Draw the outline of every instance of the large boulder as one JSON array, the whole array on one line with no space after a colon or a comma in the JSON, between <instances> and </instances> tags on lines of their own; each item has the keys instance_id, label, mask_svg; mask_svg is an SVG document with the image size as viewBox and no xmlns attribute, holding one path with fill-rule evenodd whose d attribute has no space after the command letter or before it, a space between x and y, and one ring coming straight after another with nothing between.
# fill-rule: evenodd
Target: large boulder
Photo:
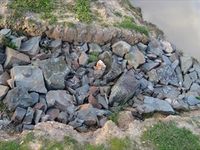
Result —
<instances>
[{"instance_id":1,"label":"large boulder","mask_svg":"<svg viewBox=\"0 0 200 150\"><path fill-rule=\"evenodd\" d=\"M73 103L73 96L69 95L65 90L51 90L53 91L49 91L46 96L46 99L48 107L53 107L53 106L57 108L62 111L66 111L70 113L70 114L74 112L75 107Z\"/></svg>"},{"instance_id":2,"label":"large boulder","mask_svg":"<svg viewBox=\"0 0 200 150\"><path fill-rule=\"evenodd\" d=\"M33 99L26 89L17 87L13 89L8 92L4 100L5 104L7 105L9 110L13 111L17 107L27 108L32 106L37 103L36 99Z\"/></svg>"},{"instance_id":3,"label":"large boulder","mask_svg":"<svg viewBox=\"0 0 200 150\"><path fill-rule=\"evenodd\" d=\"M61 90L65 88L65 77L69 74L70 70L69 66L66 63L64 59L64 57L57 57L59 58L55 58L47 59L42 61L38 61L38 62L34 64L37 65L43 70L44 76L47 86L48 89L51 90L57 90L57 89Z\"/></svg>"},{"instance_id":4,"label":"large boulder","mask_svg":"<svg viewBox=\"0 0 200 150\"><path fill-rule=\"evenodd\" d=\"M151 97L146 96L144 99L144 103L143 105L139 105L137 108L137 110L141 113L148 113L159 112L167 114L173 114L175 113L171 105L166 101Z\"/></svg>"},{"instance_id":5,"label":"large boulder","mask_svg":"<svg viewBox=\"0 0 200 150\"><path fill-rule=\"evenodd\" d=\"M22 42L21 49L18 50L20 51L27 54L31 56L33 56L37 54L38 54L39 50L40 50L39 43L41 39L41 36L36 36L38 37L33 37L25 42L23 44Z\"/></svg>"},{"instance_id":6,"label":"large boulder","mask_svg":"<svg viewBox=\"0 0 200 150\"><path fill-rule=\"evenodd\" d=\"M27 89L29 91L34 91L40 93L46 93L47 91L47 89L46 89L43 77L42 70L35 66L16 66L11 69L11 78L15 81L15 85L18 87L22 87Z\"/></svg>"},{"instance_id":7,"label":"large boulder","mask_svg":"<svg viewBox=\"0 0 200 150\"><path fill-rule=\"evenodd\" d=\"M140 85L139 81L136 79L135 74L133 70L129 70L129 71L125 73L121 76L113 87L112 86L111 93L109 98L109 102L112 106L113 103L123 103L130 99L135 93L137 89L138 90L140 86Z\"/></svg>"},{"instance_id":8,"label":"large boulder","mask_svg":"<svg viewBox=\"0 0 200 150\"><path fill-rule=\"evenodd\" d=\"M14 65L25 65L30 63L30 59L29 56L26 55L22 53L19 53L19 52L7 47L6 50L6 56L7 56L6 60L4 64L4 67L9 69L10 68Z\"/></svg>"},{"instance_id":9,"label":"large boulder","mask_svg":"<svg viewBox=\"0 0 200 150\"><path fill-rule=\"evenodd\" d=\"M132 46L127 43L123 41L120 41L118 42L113 45L112 44L112 49L113 53L121 57L125 57L123 56L128 53L130 51L131 47Z\"/></svg>"}]
</instances>

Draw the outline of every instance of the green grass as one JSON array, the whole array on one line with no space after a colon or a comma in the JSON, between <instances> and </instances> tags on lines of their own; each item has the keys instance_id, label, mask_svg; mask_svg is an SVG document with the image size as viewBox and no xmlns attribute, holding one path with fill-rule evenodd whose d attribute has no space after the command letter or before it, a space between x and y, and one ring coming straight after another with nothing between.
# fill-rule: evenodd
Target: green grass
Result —
<instances>
[{"instance_id":1,"label":"green grass","mask_svg":"<svg viewBox=\"0 0 200 150\"><path fill-rule=\"evenodd\" d=\"M86 23L90 23L92 20L92 15L90 9L90 0L76 0L75 11L77 18L81 21Z\"/></svg>"},{"instance_id":2,"label":"green grass","mask_svg":"<svg viewBox=\"0 0 200 150\"><path fill-rule=\"evenodd\" d=\"M141 33L146 35L147 37L148 35L148 29L144 26L140 26L133 22L135 21L131 20L133 19L129 17L125 17L122 21L123 22L121 22L115 26L122 28L132 30L134 30Z\"/></svg>"},{"instance_id":3,"label":"green grass","mask_svg":"<svg viewBox=\"0 0 200 150\"><path fill-rule=\"evenodd\" d=\"M8 37L4 37L2 42L4 46L14 49L18 48L17 47L14 43L11 42L11 39L7 38Z\"/></svg>"},{"instance_id":4,"label":"green grass","mask_svg":"<svg viewBox=\"0 0 200 150\"><path fill-rule=\"evenodd\" d=\"M142 140L146 141L153 145L153 147L154 145L156 150L200 150L200 142L199 137L195 135L190 131L185 128L178 128L175 123L171 122L167 123L159 123L150 128L146 131L144 133L142 137Z\"/></svg>"},{"instance_id":5,"label":"green grass","mask_svg":"<svg viewBox=\"0 0 200 150\"><path fill-rule=\"evenodd\" d=\"M129 138L120 139L118 138L114 138L110 140L109 143L109 150L133 150L132 147L133 146Z\"/></svg>"},{"instance_id":6,"label":"green grass","mask_svg":"<svg viewBox=\"0 0 200 150\"><path fill-rule=\"evenodd\" d=\"M88 62L90 63L98 61L98 59L99 53L97 52L90 52L88 56L89 56Z\"/></svg>"}]
</instances>

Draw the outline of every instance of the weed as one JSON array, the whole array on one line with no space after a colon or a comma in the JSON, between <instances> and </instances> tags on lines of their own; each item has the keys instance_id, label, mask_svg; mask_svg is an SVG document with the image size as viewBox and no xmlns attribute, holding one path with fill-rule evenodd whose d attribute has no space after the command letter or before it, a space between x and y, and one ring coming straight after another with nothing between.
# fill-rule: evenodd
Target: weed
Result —
<instances>
[{"instance_id":1,"label":"weed","mask_svg":"<svg viewBox=\"0 0 200 150\"><path fill-rule=\"evenodd\" d=\"M99 53L97 52L91 52L90 54L89 52L89 57L88 61L89 63L94 62L95 62L99 59L98 58Z\"/></svg>"},{"instance_id":2,"label":"weed","mask_svg":"<svg viewBox=\"0 0 200 150\"><path fill-rule=\"evenodd\" d=\"M159 123L150 128L146 131L144 133L142 137L142 140L149 142L154 145L156 149L161 150L200 150L200 142L199 137L195 135L190 131L185 128L178 128L175 123L171 122L167 123Z\"/></svg>"}]
</instances>

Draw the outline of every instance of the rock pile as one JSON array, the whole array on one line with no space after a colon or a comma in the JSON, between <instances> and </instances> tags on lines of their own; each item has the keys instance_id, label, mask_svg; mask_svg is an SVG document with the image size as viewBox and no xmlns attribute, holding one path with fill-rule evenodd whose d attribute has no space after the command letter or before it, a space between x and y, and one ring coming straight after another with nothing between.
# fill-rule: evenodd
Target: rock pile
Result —
<instances>
[{"instance_id":1,"label":"rock pile","mask_svg":"<svg viewBox=\"0 0 200 150\"><path fill-rule=\"evenodd\" d=\"M197 98L200 93L200 64L192 58L188 56L180 54L173 45L166 41L151 39L146 44L140 43L135 45L131 45L123 41L119 41L115 43L107 43L103 45L99 45L94 43L70 43L59 40L54 40L47 37L31 37L19 36L14 32L9 29L2 29L0 32L0 100L5 104L9 111L13 113L10 121L16 125L20 130L31 129L39 122L52 121L56 121L71 125L76 129L83 132L94 128L103 126L112 110L118 106L123 105L134 108L139 114L158 112L169 114L173 114L177 111L182 110L191 110L200 108L200 102ZM5 115L1 114L1 120L5 119Z\"/></svg>"}]
</instances>

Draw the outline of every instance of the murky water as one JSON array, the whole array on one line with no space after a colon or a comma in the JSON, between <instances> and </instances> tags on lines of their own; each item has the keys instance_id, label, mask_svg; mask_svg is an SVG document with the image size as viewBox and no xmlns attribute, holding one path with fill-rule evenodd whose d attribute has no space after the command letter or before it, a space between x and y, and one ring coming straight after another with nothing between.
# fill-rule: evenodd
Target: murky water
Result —
<instances>
[{"instance_id":1,"label":"murky water","mask_svg":"<svg viewBox=\"0 0 200 150\"><path fill-rule=\"evenodd\" d=\"M200 0L131 0L134 6L141 7L144 19L153 23L157 25L160 29L164 31L166 36L168 40L175 44L179 49L188 54L191 55L199 60L200 60Z\"/></svg>"}]
</instances>

